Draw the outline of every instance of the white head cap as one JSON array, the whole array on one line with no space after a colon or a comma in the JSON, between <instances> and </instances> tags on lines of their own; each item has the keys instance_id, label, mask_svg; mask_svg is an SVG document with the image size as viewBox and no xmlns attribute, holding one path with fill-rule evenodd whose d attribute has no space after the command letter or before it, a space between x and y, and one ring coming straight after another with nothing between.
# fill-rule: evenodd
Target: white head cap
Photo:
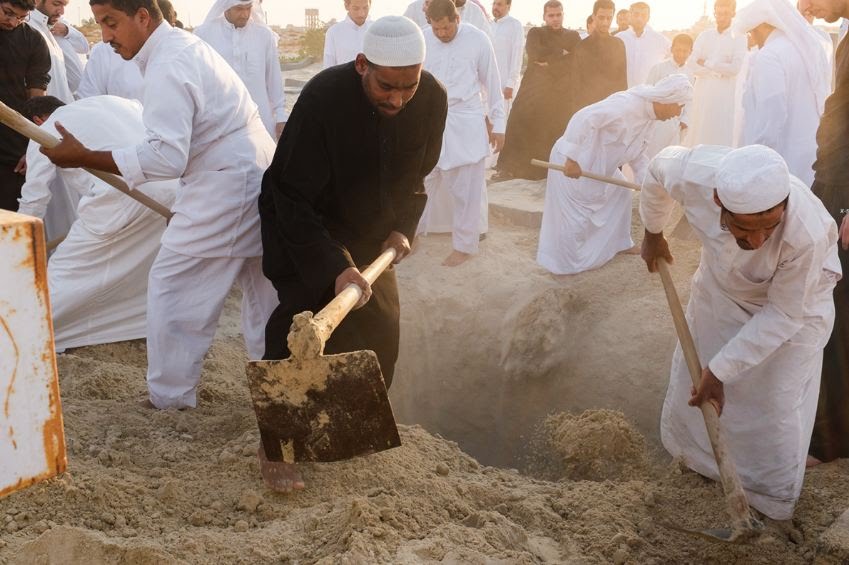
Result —
<instances>
[{"instance_id":1,"label":"white head cap","mask_svg":"<svg viewBox=\"0 0 849 565\"><path fill-rule=\"evenodd\" d=\"M762 145L751 145L731 151L720 161L715 180L716 189L719 198L726 209L735 214L754 214L768 210L779 204L787 198L790 192L790 174L783 158L774 150Z\"/></svg>"},{"instance_id":2,"label":"white head cap","mask_svg":"<svg viewBox=\"0 0 849 565\"><path fill-rule=\"evenodd\" d=\"M676 104L685 105L691 103L693 96L693 88L689 78L682 74L674 74L666 77L654 85L640 85L631 88L628 92L641 97L650 101L665 104Z\"/></svg>"},{"instance_id":3,"label":"white head cap","mask_svg":"<svg viewBox=\"0 0 849 565\"><path fill-rule=\"evenodd\" d=\"M376 65L388 67L402 67L423 64L425 56L425 41L421 30L418 25L408 18L401 16L385 16L377 20L370 26L363 39L363 53L370 62Z\"/></svg>"}]
</instances>

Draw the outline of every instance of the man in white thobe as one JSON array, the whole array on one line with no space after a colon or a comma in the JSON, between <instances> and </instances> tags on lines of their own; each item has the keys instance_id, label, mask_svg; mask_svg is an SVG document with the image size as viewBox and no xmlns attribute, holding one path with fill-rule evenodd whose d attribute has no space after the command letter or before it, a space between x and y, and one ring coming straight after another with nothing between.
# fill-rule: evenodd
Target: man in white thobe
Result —
<instances>
[{"instance_id":1,"label":"man in white thobe","mask_svg":"<svg viewBox=\"0 0 849 565\"><path fill-rule=\"evenodd\" d=\"M671 75L653 86L643 85L613 95L576 113L570 121L563 135L552 148L550 162L565 163L565 172L550 170L548 174L537 261L552 274L573 274L600 267L612 259L616 254L634 248L631 236L632 191L581 177L583 171L623 179L620 167L629 164L639 182L644 175L648 162L646 149L656 123L679 116L684 105L691 101L692 85L685 75Z\"/></svg>"},{"instance_id":2,"label":"man in white thobe","mask_svg":"<svg viewBox=\"0 0 849 565\"><path fill-rule=\"evenodd\" d=\"M67 73L64 54L51 30L54 24L58 23L69 0L37 0L36 9L31 11L27 23L40 32L47 42L51 58L50 81L48 85L47 94L56 97L66 104L71 102L75 99L68 83Z\"/></svg>"},{"instance_id":3,"label":"man in white thobe","mask_svg":"<svg viewBox=\"0 0 849 565\"><path fill-rule=\"evenodd\" d=\"M655 85L663 79L674 74L682 74L689 76L687 61L692 52L693 42L692 38L686 34L679 34L673 39L670 58L654 66L647 77L646 84ZM652 158L664 148L670 145L677 145L681 143L683 133L687 128L687 115L689 108L685 107L680 117L673 118L656 124L651 140L647 149L647 157Z\"/></svg>"},{"instance_id":4,"label":"man in white thobe","mask_svg":"<svg viewBox=\"0 0 849 565\"><path fill-rule=\"evenodd\" d=\"M747 54L747 41L745 35L736 34L731 28L731 23L736 11L736 0L716 0L714 7L716 28L703 31L697 38L688 65L695 80L694 100L690 112L686 143L690 146L705 144L733 146L735 140L734 136L738 101L738 88L739 76Z\"/></svg>"},{"instance_id":5,"label":"man in white thobe","mask_svg":"<svg viewBox=\"0 0 849 565\"><path fill-rule=\"evenodd\" d=\"M261 119L270 135L278 139L287 120L284 90L278 52L278 36L261 20L261 9L257 0L218 0L210 10L204 23L195 30L195 34L214 48L230 65L246 86L253 100L258 107Z\"/></svg>"},{"instance_id":6,"label":"man in white thobe","mask_svg":"<svg viewBox=\"0 0 849 565\"><path fill-rule=\"evenodd\" d=\"M242 328L250 358L260 359L264 352L264 325L278 303L274 289L261 271L261 243L257 202L262 174L273 157L274 145L244 84L226 62L205 42L164 22L155 0L138 0L141 7L129 13L114 7L109 0L93 0L92 9L96 21L101 24L104 40L117 46L122 57L138 62L145 80L144 111L145 140L136 145L110 151L93 151L84 147L67 129L56 127L64 139L55 149L41 149L59 167L86 167L120 174L132 188L153 180L180 178L180 187L171 219L162 238L162 246L151 268L148 284L147 348L149 401L156 409L194 407L203 358L211 344L226 296L236 281L242 289Z\"/></svg>"},{"instance_id":7,"label":"man in white thobe","mask_svg":"<svg viewBox=\"0 0 849 565\"><path fill-rule=\"evenodd\" d=\"M433 74L446 88L448 95L448 113L440 156L437 166L425 180L428 201L420 221L418 232L427 233L434 230L431 225L438 214L434 207L445 201L448 194L452 196L452 252L442 264L448 266L456 266L478 253L480 236L483 231L481 212L486 206L485 160L490 154L490 143L498 152L503 144L506 116L499 75L491 42L485 34L471 25L462 23L452 0L431 0L428 13L432 25L425 33L427 52L423 68ZM487 119L491 129L488 133Z\"/></svg>"},{"instance_id":8,"label":"man in white thobe","mask_svg":"<svg viewBox=\"0 0 849 565\"><path fill-rule=\"evenodd\" d=\"M509 14L512 4L512 0L494 0L492 10L494 19L493 30L493 45L502 87L502 93L507 106L511 103L518 86L523 61L524 43L524 30L522 24L515 18Z\"/></svg>"},{"instance_id":9,"label":"man in white thobe","mask_svg":"<svg viewBox=\"0 0 849 565\"><path fill-rule=\"evenodd\" d=\"M62 18L51 27L51 31L63 53L65 60L65 66L68 84L71 90L75 95L80 84L84 70L86 58L90 51L89 43L85 36L65 19Z\"/></svg>"},{"instance_id":10,"label":"man in white thobe","mask_svg":"<svg viewBox=\"0 0 849 565\"><path fill-rule=\"evenodd\" d=\"M493 37L493 31L492 26L486 13L482 7L472 0L468 0L457 8L457 10L462 22L469 24L486 33L491 41ZM423 30L431 24L427 15L427 9L429 4L429 0L414 0L405 11L404 16L408 17L418 24Z\"/></svg>"},{"instance_id":11,"label":"man in white thobe","mask_svg":"<svg viewBox=\"0 0 849 565\"><path fill-rule=\"evenodd\" d=\"M814 179L813 165L817 148L816 134L826 99L830 93L831 71L819 37L794 6L783 0L756 0L739 11L735 19L733 29L740 34L749 33L759 47L758 55L751 62L743 96L743 112L740 145L764 145L777 151L785 160L791 173L810 186Z\"/></svg>"},{"instance_id":12,"label":"man in white thobe","mask_svg":"<svg viewBox=\"0 0 849 565\"><path fill-rule=\"evenodd\" d=\"M324 49L323 68L327 68L336 65L353 61L362 50L363 39L373 21L368 17L371 4L371 0L345 0L345 7L347 15L345 19L331 26L326 32Z\"/></svg>"},{"instance_id":13,"label":"man in white thobe","mask_svg":"<svg viewBox=\"0 0 849 565\"><path fill-rule=\"evenodd\" d=\"M100 42L94 45L84 70L82 79L76 95L81 98L103 95L109 95L141 101L143 99L144 83L139 67L135 62L125 60L107 43Z\"/></svg>"},{"instance_id":14,"label":"man in white thobe","mask_svg":"<svg viewBox=\"0 0 849 565\"><path fill-rule=\"evenodd\" d=\"M645 2L638 2L631 5L630 10L630 28L615 35L624 42L626 50L628 86L630 88L645 83L651 69L668 56L671 44L665 36L655 31L648 24L650 16L650 7Z\"/></svg>"},{"instance_id":15,"label":"man in white thobe","mask_svg":"<svg viewBox=\"0 0 849 565\"><path fill-rule=\"evenodd\" d=\"M407 7L403 15L418 24L423 29L429 25L424 10L425 0L413 0Z\"/></svg>"},{"instance_id":16,"label":"man in white thobe","mask_svg":"<svg viewBox=\"0 0 849 565\"><path fill-rule=\"evenodd\" d=\"M720 478L699 406L710 401L720 413L729 448L750 504L772 520L790 520L802 487L807 453L817 407L823 348L829 337L834 319L832 291L842 272L837 255L837 225L819 200L803 182L791 176L781 156L765 146L750 146L735 150L726 147L704 146L693 149L670 147L659 154L650 165L640 198L640 213L646 229L642 255L653 272L658 257L672 258L662 232L677 200L702 244L701 261L692 281L687 317L703 368L696 394L680 346L676 347L661 422L661 440L668 451L698 473L715 480Z\"/></svg>"},{"instance_id":17,"label":"man in white thobe","mask_svg":"<svg viewBox=\"0 0 849 565\"><path fill-rule=\"evenodd\" d=\"M20 213L43 218L51 197L50 183L58 174L68 189L75 191L80 199L77 208L78 218L48 261L48 276L56 349L61 352L67 348L146 338L147 280L151 265L160 247L160 240L166 226L165 218L81 169L60 169L39 152L37 143L30 142L27 155L28 171L20 202ZM57 121L74 131L80 141L97 150L110 150L141 142L146 135L139 102L111 96L97 96L54 109L61 102L51 97L27 101L35 122L52 135L59 136L54 125ZM179 184L175 180L146 183L139 186L139 190L169 208L173 204ZM42 103L51 101L56 105L39 108Z\"/></svg>"}]
</instances>

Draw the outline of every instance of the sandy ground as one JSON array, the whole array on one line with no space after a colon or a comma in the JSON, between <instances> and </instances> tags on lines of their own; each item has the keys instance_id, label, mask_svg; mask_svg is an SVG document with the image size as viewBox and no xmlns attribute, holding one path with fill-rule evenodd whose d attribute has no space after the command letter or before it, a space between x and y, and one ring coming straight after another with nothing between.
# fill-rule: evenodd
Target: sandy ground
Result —
<instances>
[{"instance_id":1,"label":"sandy ground","mask_svg":"<svg viewBox=\"0 0 849 565\"><path fill-rule=\"evenodd\" d=\"M619 256L600 270L569 277L552 277L535 265L536 230L494 220L480 256L455 270L438 266L451 247L448 236L424 237L416 254L399 267L402 301L402 348L391 397L402 428L402 448L342 463L304 466L307 491L289 496L269 492L260 481L255 454L259 439L244 377L245 352L238 334L238 291L229 298L217 338L205 363L197 410L152 412L137 405L145 394L145 344L130 342L77 349L58 358L69 452L69 471L63 476L0 500L0 563L152 564L157 563L717 563L814 563L820 537L849 504L849 460L821 466L809 472L795 518L805 542L795 545L773 532L746 546L721 546L665 527L669 523L688 528L720 527L726 523L720 487L668 460L656 442L659 414L675 339L659 280L647 274L638 256ZM695 244L675 241L675 275L682 292L699 258Z\"/></svg>"}]
</instances>

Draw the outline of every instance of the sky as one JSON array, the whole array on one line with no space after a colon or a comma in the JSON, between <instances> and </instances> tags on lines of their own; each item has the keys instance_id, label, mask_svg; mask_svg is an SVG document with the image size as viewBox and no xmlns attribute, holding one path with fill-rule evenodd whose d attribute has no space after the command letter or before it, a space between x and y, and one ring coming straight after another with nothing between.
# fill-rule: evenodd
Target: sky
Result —
<instances>
[{"instance_id":1,"label":"sky","mask_svg":"<svg viewBox=\"0 0 849 565\"><path fill-rule=\"evenodd\" d=\"M321 21L344 19L345 15L343 0L264 0L263 6L267 12L270 23L283 26L290 24L304 26L304 8L318 8ZM659 31L688 28L703 14L704 0L648 0L653 10L650 25ZM184 24L196 26L202 22L214 0L171 0ZM595 0L563 0L565 8L565 27L582 28ZM540 24L544 0L513 0L512 15L524 23ZM372 17L393 14L402 14L410 0L372 0ZM78 23L80 19L92 17L87 0L71 0L66 10L66 16L73 23ZM752 0L738 0L738 8L748 4ZM712 0L708 0L708 14L712 13ZM618 1L617 8L625 6L625 2ZM481 0L488 8L490 0Z\"/></svg>"}]
</instances>

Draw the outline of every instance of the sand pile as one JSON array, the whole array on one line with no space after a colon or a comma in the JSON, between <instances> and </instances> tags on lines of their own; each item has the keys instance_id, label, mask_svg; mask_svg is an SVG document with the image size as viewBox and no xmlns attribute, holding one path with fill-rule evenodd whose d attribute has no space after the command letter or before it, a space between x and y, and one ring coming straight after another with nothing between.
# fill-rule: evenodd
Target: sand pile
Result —
<instances>
[{"instance_id":1,"label":"sand pile","mask_svg":"<svg viewBox=\"0 0 849 565\"><path fill-rule=\"evenodd\" d=\"M59 366L69 454L68 474L0 500L0 564L307 563L520 563L741 563L812 563L820 537L849 504L849 460L821 466L808 473L796 516L806 542L798 546L773 533L748 546L719 546L663 527L669 522L689 529L726 526L720 487L657 455L656 430L675 340L659 281L646 275L638 257L618 257L603 269L575 277L553 278L534 265L536 231L495 223L478 258L452 271L438 266L451 247L449 237L426 237L418 253L399 268L402 302L402 347L391 396L400 421L420 426L401 426L402 448L342 463L303 466L308 490L288 497L266 490L260 480L256 458L258 435L244 374L245 352L238 334L238 292L226 303L221 328L205 363L196 411L150 411L137 404L145 395L145 344L134 342L77 349L59 358ZM678 260L674 271L682 292L699 256L696 247L672 244ZM534 447L548 466L534 476L490 466L517 467ZM545 419L543 444L530 439Z\"/></svg>"},{"instance_id":2,"label":"sand pile","mask_svg":"<svg viewBox=\"0 0 849 565\"><path fill-rule=\"evenodd\" d=\"M632 427L621 412L608 410L588 410L579 415L561 413L548 416L540 427L534 440L534 453L529 457L528 474L555 481L564 479L598 481L645 476L648 468L645 438Z\"/></svg>"}]
</instances>

